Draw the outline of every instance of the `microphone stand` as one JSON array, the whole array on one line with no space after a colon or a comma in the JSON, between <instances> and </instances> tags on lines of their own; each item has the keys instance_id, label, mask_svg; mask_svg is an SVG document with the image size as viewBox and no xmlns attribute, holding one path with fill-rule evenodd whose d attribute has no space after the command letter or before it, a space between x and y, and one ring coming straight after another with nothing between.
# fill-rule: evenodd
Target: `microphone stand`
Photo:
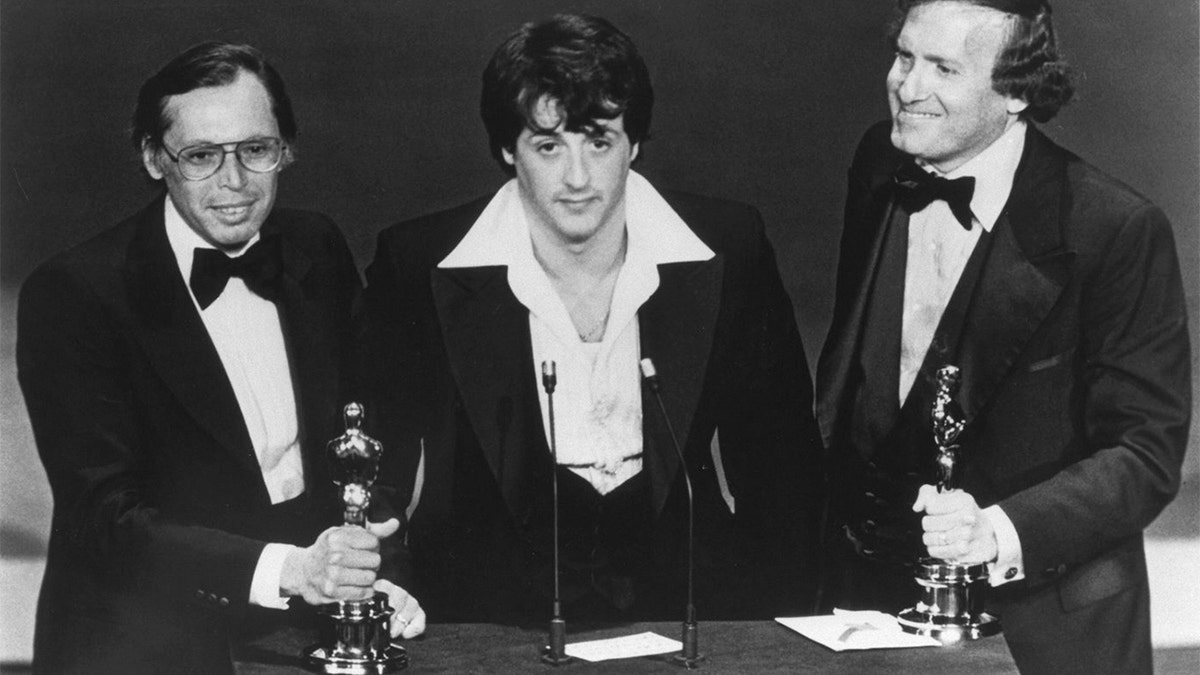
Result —
<instances>
[{"instance_id":1,"label":"microphone stand","mask_svg":"<svg viewBox=\"0 0 1200 675\"><path fill-rule=\"evenodd\" d=\"M699 638L694 601L694 503L693 488L686 462L661 396L657 374L651 359L645 358L639 362L644 378L656 401L680 463L685 482L688 501L688 573L686 613L682 626L682 651L672 657L675 663L689 669L696 668L705 657L699 653Z\"/></svg>"},{"instance_id":2,"label":"microphone stand","mask_svg":"<svg viewBox=\"0 0 1200 675\"><path fill-rule=\"evenodd\" d=\"M554 361L543 361L541 365L543 386L548 398L548 415L550 434L550 448L552 456L553 516L554 580L553 612L549 627L548 643L544 648L541 658L544 663L556 666L569 662L573 658L565 653L566 624L561 614L561 605L559 583L560 566L559 561L559 516L556 439L553 394L556 384L556 365Z\"/></svg>"}]
</instances>

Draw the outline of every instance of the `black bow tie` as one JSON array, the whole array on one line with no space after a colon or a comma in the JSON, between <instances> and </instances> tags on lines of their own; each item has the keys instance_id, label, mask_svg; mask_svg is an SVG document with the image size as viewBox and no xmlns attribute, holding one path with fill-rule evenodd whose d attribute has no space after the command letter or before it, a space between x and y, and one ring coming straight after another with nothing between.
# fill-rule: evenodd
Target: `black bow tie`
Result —
<instances>
[{"instance_id":1,"label":"black bow tie","mask_svg":"<svg viewBox=\"0 0 1200 675\"><path fill-rule=\"evenodd\" d=\"M278 241L273 236L259 241L239 257L230 257L217 249L195 248L189 284L201 308L206 308L220 296L231 276L241 278L251 291L269 300L275 300L277 283L281 268Z\"/></svg>"},{"instance_id":2,"label":"black bow tie","mask_svg":"<svg viewBox=\"0 0 1200 675\"><path fill-rule=\"evenodd\" d=\"M942 200L947 203L953 215L965 229L970 230L972 226L972 212L970 206L974 191L975 177L963 177L951 180L930 173L922 169L914 162L908 162L897 171L894 178L897 189L897 197L902 207L910 214L921 210L934 200Z\"/></svg>"}]
</instances>

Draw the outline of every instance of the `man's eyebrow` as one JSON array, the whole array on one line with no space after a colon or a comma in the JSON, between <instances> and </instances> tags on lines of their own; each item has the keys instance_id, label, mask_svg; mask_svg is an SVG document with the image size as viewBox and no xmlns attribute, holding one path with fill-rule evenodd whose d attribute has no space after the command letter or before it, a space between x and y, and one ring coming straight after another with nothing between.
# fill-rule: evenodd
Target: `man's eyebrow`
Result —
<instances>
[{"instance_id":1,"label":"man's eyebrow","mask_svg":"<svg viewBox=\"0 0 1200 675\"><path fill-rule=\"evenodd\" d=\"M594 121L585 128L585 133L590 137L602 137L616 134L617 132L610 126L608 121Z\"/></svg>"},{"instance_id":2,"label":"man's eyebrow","mask_svg":"<svg viewBox=\"0 0 1200 675\"><path fill-rule=\"evenodd\" d=\"M936 65L946 66L956 69L960 69L962 65L960 61L952 58L941 56L934 54L923 55L922 59Z\"/></svg>"},{"instance_id":3,"label":"man's eyebrow","mask_svg":"<svg viewBox=\"0 0 1200 675\"><path fill-rule=\"evenodd\" d=\"M534 127L529 127L531 139L556 139L560 137L560 132L556 129L541 129Z\"/></svg>"}]
</instances>

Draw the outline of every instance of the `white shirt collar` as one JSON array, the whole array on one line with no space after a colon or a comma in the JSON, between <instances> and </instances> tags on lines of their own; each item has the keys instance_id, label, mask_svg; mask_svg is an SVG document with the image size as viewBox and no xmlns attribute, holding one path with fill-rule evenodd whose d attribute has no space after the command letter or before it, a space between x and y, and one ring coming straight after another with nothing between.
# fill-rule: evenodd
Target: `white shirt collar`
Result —
<instances>
[{"instance_id":1,"label":"white shirt collar","mask_svg":"<svg viewBox=\"0 0 1200 675\"><path fill-rule=\"evenodd\" d=\"M980 153L952 171L944 174L947 179L953 179L965 176L973 176L976 182L971 204L972 213L985 231L991 232L1009 197L1017 167L1023 154L1027 125L1023 120L1018 120L997 139ZM933 166L923 165L925 169L933 170Z\"/></svg>"},{"instance_id":2,"label":"white shirt collar","mask_svg":"<svg viewBox=\"0 0 1200 675\"><path fill-rule=\"evenodd\" d=\"M634 171L629 171L626 184L626 227L629 238L626 259L635 258L658 264L709 260L714 256L713 251L699 239L648 181ZM532 255L528 222L519 194L516 178L507 182L490 201L468 232L452 252L438 264L439 268L495 266L509 266Z\"/></svg>"},{"instance_id":3,"label":"white shirt collar","mask_svg":"<svg viewBox=\"0 0 1200 675\"><path fill-rule=\"evenodd\" d=\"M194 258L194 249L199 248L215 249L216 247L203 238L186 223L168 194L165 199L164 210L164 220L167 237L175 257L185 283L189 281ZM257 233L236 252L227 254L235 257L242 254L259 239L260 235Z\"/></svg>"}]
</instances>

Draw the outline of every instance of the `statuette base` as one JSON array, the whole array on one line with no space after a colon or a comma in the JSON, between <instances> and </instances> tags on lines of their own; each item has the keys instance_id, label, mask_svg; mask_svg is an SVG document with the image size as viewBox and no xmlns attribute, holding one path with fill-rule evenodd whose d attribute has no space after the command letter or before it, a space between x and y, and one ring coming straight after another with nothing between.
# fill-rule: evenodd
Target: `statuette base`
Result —
<instances>
[{"instance_id":1,"label":"statuette base","mask_svg":"<svg viewBox=\"0 0 1200 675\"><path fill-rule=\"evenodd\" d=\"M373 658L364 657L336 656L331 650L319 644L306 650L305 657L308 664L318 671L330 675L380 675L405 669L408 665L408 658L405 648L391 644Z\"/></svg>"},{"instance_id":2,"label":"statuette base","mask_svg":"<svg viewBox=\"0 0 1200 675\"><path fill-rule=\"evenodd\" d=\"M988 584L986 566L982 564L967 565L927 558L919 561L915 580L922 588L922 598L915 607L905 610L898 615L898 621L904 631L934 638L945 644L977 639L1001 633L1000 619L983 611L983 598Z\"/></svg>"}]
</instances>

